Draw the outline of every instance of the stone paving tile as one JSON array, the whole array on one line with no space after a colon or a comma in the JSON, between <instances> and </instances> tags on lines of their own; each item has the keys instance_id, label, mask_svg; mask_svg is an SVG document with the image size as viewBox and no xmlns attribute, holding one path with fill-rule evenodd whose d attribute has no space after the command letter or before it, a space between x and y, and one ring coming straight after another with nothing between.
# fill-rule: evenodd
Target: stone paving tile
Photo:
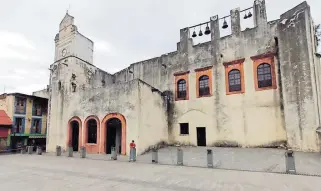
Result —
<instances>
[{"instance_id":1,"label":"stone paving tile","mask_svg":"<svg viewBox=\"0 0 321 191\"><path fill-rule=\"evenodd\" d=\"M0 157L0 164L0 175L1 189L14 191L18 190L47 191L65 191L75 190L79 191L98 190L115 190L128 191L137 190L148 191L152 190L159 191L199 191L222 190L249 191L269 191L280 190L284 191L309 190L320 190L321 184L321 178L317 177L288 175L268 173L248 172L200 168L193 168L163 165L155 165L140 163L135 163L97 160L63 157L28 155L8 155Z\"/></svg>"}]
</instances>

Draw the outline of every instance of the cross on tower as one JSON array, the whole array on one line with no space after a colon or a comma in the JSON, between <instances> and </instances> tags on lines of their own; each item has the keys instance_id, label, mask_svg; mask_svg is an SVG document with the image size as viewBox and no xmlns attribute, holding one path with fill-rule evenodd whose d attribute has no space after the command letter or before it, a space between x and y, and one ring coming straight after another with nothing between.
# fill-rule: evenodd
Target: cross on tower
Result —
<instances>
[{"instance_id":1,"label":"cross on tower","mask_svg":"<svg viewBox=\"0 0 321 191\"><path fill-rule=\"evenodd\" d=\"M67 15L69 10L70 10L71 6L69 3L68 8L66 11Z\"/></svg>"}]
</instances>

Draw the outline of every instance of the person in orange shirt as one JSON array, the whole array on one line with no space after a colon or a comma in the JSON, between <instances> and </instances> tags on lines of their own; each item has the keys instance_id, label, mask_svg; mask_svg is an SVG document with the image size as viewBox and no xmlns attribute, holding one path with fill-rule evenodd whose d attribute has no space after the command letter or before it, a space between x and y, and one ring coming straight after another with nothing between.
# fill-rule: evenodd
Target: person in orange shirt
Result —
<instances>
[{"instance_id":1,"label":"person in orange shirt","mask_svg":"<svg viewBox=\"0 0 321 191\"><path fill-rule=\"evenodd\" d=\"M128 161L132 161L135 162L136 160L136 145L133 139L132 142L130 144L130 160Z\"/></svg>"},{"instance_id":2,"label":"person in orange shirt","mask_svg":"<svg viewBox=\"0 0 321 191\"><path fill-rule=\"evenodd\" d=\"M130 148L136 148L136 143L135 145L134 140L132 140L132 142L130 144Z\"/></svg>"}]
</instances>

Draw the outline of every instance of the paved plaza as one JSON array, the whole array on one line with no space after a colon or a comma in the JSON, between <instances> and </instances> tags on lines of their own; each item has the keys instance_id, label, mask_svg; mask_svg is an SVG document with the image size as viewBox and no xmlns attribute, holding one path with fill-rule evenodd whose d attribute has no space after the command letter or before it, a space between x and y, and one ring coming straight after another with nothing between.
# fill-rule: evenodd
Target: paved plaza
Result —
<instances>
[{"instance_id":1,"label":"paved plaza","mask_svg":"<svg viewBox=\"0 0 321 191\"><path fill-rule=\"evenodd\" d=\"M187 191L228 190L242 191L275 190L320 190L321 186L321 177L254 172L213 169L189 167L182 167L170 165L156 165L150 164L86 159L76 158L48 156L21 154L13 155L0 155L0 175L1 189L15 191L15 190L34 191L38 190L45 191L54 190L52 191L75 190L79 191L86 190L107 190L136 191L140 190L145 191L155 190L160 191L180 190Z\"/></svg>"},{"instance_id":2,"label":"paved plaza","mask_svg":"<svg viewBox=\"0 0 321 191\"><path fill-rule=\"evenodd\" d=\"M270 172L283 173L286 171L285 158L285 150L283 149L248 148L208 148L213 150L213 162L215 168L220 169L240 170L249 171ZM295 152L294 154L297 173L301 174L316 175L321 176L321 153L313 153ZM184 154L184 166L201 167L207 167L207 148L203 147L182 147ZM158 150L158 159L160 164L177 165L177 147L168 147ZM137 157L137 163L152 163L152 155L151 152ZM98 160L112 160L110 155L87 154L87 158ZM128 161L128 157L124 156L118 156L118 161ZM78 153L74 153L74 157L79 158L81 157ZM54 156L54 153L49 153L45 155ZM67 157L67 152L63 154Z\"/></svg>"}]
</instances>

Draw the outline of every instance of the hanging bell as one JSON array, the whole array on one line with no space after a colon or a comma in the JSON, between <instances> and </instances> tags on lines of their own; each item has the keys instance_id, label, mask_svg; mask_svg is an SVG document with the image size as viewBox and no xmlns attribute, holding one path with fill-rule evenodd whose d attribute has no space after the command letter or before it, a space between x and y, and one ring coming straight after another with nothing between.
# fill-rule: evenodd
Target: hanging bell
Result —
<instances>
[{"instance_id":1,"label":"hanging bell","mask_svg":"<svg viewBox=\"0 0 321 191\"><path fill-rule=\"evenodd\" d=\"M207 35L211 33L209 26L208 25L206 26L205 35Z\"/></svg>"},{"instance_id":2,"label":"hanging bell","mask_svg":"<svg viewBox=\"0 0 321 191\"><path fill-rule=\"evenodd\" d=\"M201 29L199 32L199 36L203 36L203 33Z\"/></svg>"},{"instance_id":3,"label":"hanging bell","mask_svg":"<svg viewBox=\"0 0 321 191\"><path fill-rule=\"evenodd\" d=\"M248 18L252 17L252 13L250 11L247 16L247 18Z\"/></svg>"},{"instance_id":4,"label":"hanging bell","mask_svg":"<svg viewBox=\"0 0 321 191\"><path fill-rule=\"evenodd\" d=\"M245 13L244 19L245 19L249 18L247 14Z\"/></svg>"},{"instance_id":5,"label":"hanging bell","mask_svg":"<svg viewBox=\"0 0 321 191\"><path fill-rule=\"evenodd\" d=\"M194 31L192 35L193 38L197 37L197 35L195 31Z\"/></svg>"},{"instance_id":6,"label":"hanging bell","mask_svg":"<svg viewBox=\"0 0 321 191\"><path fill-rule=\"evenodd\" d=\"M224 20L222 28L224 29L228 28L228 25L225 19Z\"/></svg>"}]
</instances>

